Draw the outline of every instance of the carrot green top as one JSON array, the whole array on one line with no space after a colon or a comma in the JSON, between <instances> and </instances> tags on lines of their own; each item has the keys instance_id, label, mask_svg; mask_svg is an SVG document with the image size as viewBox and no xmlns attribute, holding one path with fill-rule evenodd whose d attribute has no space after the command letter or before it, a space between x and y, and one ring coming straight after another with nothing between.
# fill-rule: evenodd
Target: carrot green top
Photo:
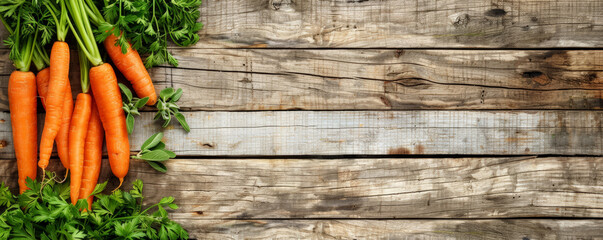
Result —
<instances>
[{"instance_id":1,"label":"carrot green top","mask_svg":"<svg viewBox=\"0 0 603 240\"><path fill-rule=\"evenodd\" d=\"M97 44L96 44L93 32L88 15L85 4L82 0L64 0L67 1L67 7L70 13L74 23L73 25L70 20L68 22L77 41L81 49L81 51L87 58L93 66L99 66L103 63Z\"/></svg>"}]
</instances>

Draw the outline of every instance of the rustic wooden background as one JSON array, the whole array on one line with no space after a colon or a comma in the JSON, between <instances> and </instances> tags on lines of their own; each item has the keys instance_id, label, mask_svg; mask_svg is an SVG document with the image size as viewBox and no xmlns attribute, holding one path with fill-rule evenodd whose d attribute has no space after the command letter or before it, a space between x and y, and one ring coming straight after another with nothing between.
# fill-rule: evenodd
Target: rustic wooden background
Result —
<instances>
[{"instance_id":1,"label":"rustic wooden background","mask_svg":"<svg viewBox=\"0 0 603 240\"><path fill-rule=\"evenodd\" d=\"M157 201L161 196L174 195L181 208L171 213L197 239L583 239L603 238L603 87L603 0L207 0L201 9L204 26L197 46L171 49L180 63L180 68L161 66L150 70L158 90L168 86L185 89L181 103L192 129L187 135L178 125L165 130L165 141L180 157L168 163L168 174L159 174L143 162L133 161L127 182L142 178L149 201ZM0 50L0 158L0 179L16 187L16 173L6 93L8 76L12 69L5 47ZM131 143L135 152L145 138L161 128L148 111L139 118ZM115 185L106 162L101 175ZM72 65L72 82L78 83L77 65ZM62 172L56 161L52 169Z\"/></svg>"}]
</instances>

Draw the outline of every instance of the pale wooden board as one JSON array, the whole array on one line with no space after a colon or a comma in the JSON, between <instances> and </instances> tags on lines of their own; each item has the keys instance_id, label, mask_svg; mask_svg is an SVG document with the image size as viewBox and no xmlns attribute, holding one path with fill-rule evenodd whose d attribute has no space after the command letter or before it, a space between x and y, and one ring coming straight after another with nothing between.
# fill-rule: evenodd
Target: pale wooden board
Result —
<instances>
[{"instance_id":1,"label":"pale wooden board","mask_svg":"<svg viewBox=\"0 0 603 240\"><path fill-rule=\"evenodd\" d=\"M272 47L289 48L312 47L340 47L397 48L422 47L426 48L439 47L488 47L501 48L518 47L533 48L556 47L599 47L603 45L603 2L598 0L561 0L557 1L523 0L492 1L488 0L394 0L376 1L272 0L224 0L222 1L205 1L201 8L201 19L205 26L201 33L201 41L194 47L201 48L246 47Z\"/></svg>"},{"instance_id":2,"label":"pale wooden board","mask_svg":"<svg viewBox=\"0 0 603 240\"><path fill-rule=\"evenodd\" d=\"M603 218L603 194L602 173L603 157L590 158L574 157L567 158L549 157L545 158L525 157L510 158L465 158L353 159L180 159L167 161L168 172L164 174L154 171L147 163L133 161L124 186L129 190L134 179L142 179L145 185L144 192L148 204L159 201L162 197L173 196L180 208L172 212L173 217L184 222L205 219L235 219L370 218L382 219L403 218L506 218L529 217L572 217ZM0 181L6 182L16 191L16 165L14 160L0 161ZM111 174L106 159L101 174L101 181L105 181ZM51 170L61 169L59 161L53 160ZM108 189L116 188L116 177L112 177Z\"/></svg>"},{"instance_id":3,"label":"pale wooden board","mask_svg":"<svg viewBox=\"0 0 603 240\"><path fill-rule=\"evenodd\" d=\"M184 112L192 131L188 134L178 125L163 130L167 147L181 156L280 156L303 155L372 155L395 154L455 154L530 155L534 154L587 155L603 156L603 112L598 111L379 111L255 111L251 112ZM131 151L138 151L143 141L158 131L162 131L161 122L152 120L154 113L146 112L136 119L134 132L130 139ZM0 117L0 141L4 141L0 150L0 157L9 158L14 157L9 113L1 112ZM42 113L38 119L41 133L43 118Z\"/></svg>"},{"instance_id":4,"label":"pale wooden board","mask_svg":"<svg viewBox=\"0 0 603 240\"><path fill-rule=\"evenodd\" d=\"M196 239L319 239L324 240L347 239L414 239L418 240L457 239L467 240L488 239L496 240L503 239L534 239L545 240L568 239L603 239L603 221L599 220L536 220L532 219L524 220L380 220L217 220L193 220L184 218L178 220L189 232L190 237Z\"/></svg>"},{"instance_id":5,"label":"pale wooden board","mask_svg":"<svg viewBox=\"0 0 603 240\"><path fill-rule=\"evenodd\" d=\"M151 72L157 91L170 86L184 89L185 93L180 102L180 106L187 110L274 110L295 109L318 110L383 109L603 109L603 51L555 51L537 51L515 50L494 51L484 50L293 50L245 49L180 49L173 52L180 61L180 68L155 67ZM8 110L7 91L8 74L13 70L5 50L0 52L0 74L0 110ZM71 78L73 93L80 92L78 67L73 60ZM72 58L77 59L74 53Z\"/></svg>"},{"instance_id":6,"label":"pale wooden board","mask_svg":"<svg viewBox=\"0 0 603 240\"><path fill-rule=\"evenodd\" d=\"M220 1L204 1L201 7L201 21L206 25L200 32L200 41L193 48L230 48L234 47L257 48L439 48L539 48L562 47L601 47L603 43L603 2L596 0L561 0L557 1L523 0L490 1L486 0L391 0L375 1L353 0L348 1L300 0L224 0ZM0 40L4 40L7 33L1 25Z\"/></svg>"}]
</instances>

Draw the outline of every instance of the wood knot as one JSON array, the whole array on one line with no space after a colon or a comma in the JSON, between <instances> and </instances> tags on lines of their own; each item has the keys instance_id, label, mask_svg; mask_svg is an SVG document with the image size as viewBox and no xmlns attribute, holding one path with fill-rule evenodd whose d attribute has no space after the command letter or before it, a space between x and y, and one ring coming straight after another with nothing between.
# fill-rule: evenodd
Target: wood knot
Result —
<instances>
[{"instance_id":1,"label":"wood knot","mask_svg":"<svg viewBox=\"0 0 603 240\"><path fill-rule=\"evenodd\" d=\"M0 149L4 148L4 147L8 146L8 142L5 140L0 140Z\"/></svg>"},{"instance_id":2,"label":"wood knot","mask_svg":"<svg viewBox=\"0 0 603 240\"><path fill-rule=\"evenodd\" d=\"M400 49L399 49L395 51L394 55L397 59L398 58L404 54L404 50Z\"/></svg>"},{"instance_id":3,"label":"wood knot","mask_svg":"<svg viewBox=\"0 0 603 240\"><path fill-rule=\"evenodd\" d=\"M540 71L528 71L522 73L522 77L529 79L534 82L540 85L546 85L550 83L551 81L551 79L545 74Z\"/></svg>"},{"instance_id":4,"label":"wood knot","mask_svg":"<svg viewBox=\"0 0 603 240\"><path fill-rule=\"evenodd\" d=\"M463 27L465 27L469 24L470 20L470 16L466 13L460 13L452 15L449 17L452 21L452 25L456 28Z\"/></svg>"},{"instance_id":5,"label":"wood knot","mask_svg":"<svg viewBox=\"0 0 603 240\"><path fill-rule=\"evenodd\" d=\"M485 12L485 15L491 17L502 17L506 15L507 13L504 9L500 9L496 8L497 9L491 9Z\"/></svg>"},{"instance_id":6,"label":"wood knot","mask_svg":"<svg viewBox=\"0 0 603 240\"><path fill-rule=\"evenodd\" d=\"M523 72L522 75L524 78L533 78L538 77L542 75L543 75L543 73L539 71L526 71L528 72Z\"/></svg>"},{"instance_id":7,"label":"wood knot","mask_svg":"<svg viewBox=\"0 0 603 240\"><path fill-rule=\"evenodd\" d=\"M202 215L205 213L202 211L194 211L193 213L197 215Z\"/></svg>"},{"instance_id":8,"label":"wood knot","mask_svg":"<svg viewBox=\"0 0 603 240\"><path fill-rule=\"evenodd\" d=\"M281 9L289 7L290 9L293 2L290 0L270 0L269 3L269 7L273 10L277 11Z\"/></svg>"}]
</instances>

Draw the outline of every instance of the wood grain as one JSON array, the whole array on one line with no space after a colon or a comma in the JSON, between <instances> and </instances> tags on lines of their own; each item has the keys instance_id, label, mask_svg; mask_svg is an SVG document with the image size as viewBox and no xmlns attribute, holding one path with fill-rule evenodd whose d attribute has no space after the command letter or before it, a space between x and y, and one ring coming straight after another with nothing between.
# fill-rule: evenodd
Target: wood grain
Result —
<instances>
[{"instance_id":1,"label":"wood grain","mask_svg":"<svg viewBox=\"0 0 603 240\"><path fill-rule=\"evenodd\" d=\"M316 239L334 240L339 239L415 239L419 240L456 239L468 240L487 239L540 239L545 240L568 239L596 239L603 238L603 221L599 220L492 220L356 220L221 220L196 220L184 218L178 219L189 232L190 236L195 239Z\"/></svg>"},{"instance_id":2,"label":"wood grain","mask_svg":"<svg viewBox=\"0 0 603 240\"><path fill-rule=\"evenodd\" d=\"M146 163L134 160L124 186L128 189L134 179L143 179L146 203L154 203L166 196L174 196L180 208L171 213L174 218L186 222L203 219L223 220L250 219L357 218L361 219L426 218L485 218L566 217L603 218L603 185L601 181L603 172L603 157L538 158L534 157L517 157L513 158L467 158L353 159L180 159L167 161L167 174L157 172ZM14 160L0 161L0 181L8 182L12 189L16 190L16 165ZM106 161L101 173L101 181L105 181L111 174ZM52 169L62 168L58 160L53 160ZM118 181L112 176L109 189L113 189Z\"/></svg>"},{"instance_id":3,"label":"wood grain","mask_svg":"<svg viewBox=\"0 0 603 240\"><path fill-rule=\"evenodd\" d=\"M186 134L179 125L171 126L164 130L164 140L169 148L181 156L280 156L303 155L356 155L447 154L526 155L541 154L570 155L603 155L603 112L596 111L394 111L256 111L252 112L185 112L192 132ZM161 122L152 120L154 113L146 112L137 118L134 132L130 139L131 151L138 151L143 141L161 129ZM9 113L2 112L0 118L0 140L4 141L0 150L0 156L4 158L14 158ZM44 122L41 114L39 120L40 125Z\"/></svg>"},{"instance_id":4,"label":"wood grain","mask_svg":"<svg viewBox=\"0 0 603 240\"><path fill-rule=\"evenodd\" d=\"M419 0L415 1L403 0L370 1L316 0L225 0L225 1L205 1L201 8L201 19L205 26L201 33L201 41L194 47L201 48L244 47L251 48L300 48L304 47L319 48L409 48L413 47L430 48L461 48L465 47L504 48L594 47L603 46L603 2L595 0L564 0L556 1L522 0L493 1L479 0Z\"/></svg>"},{"instance_id":5,"label":"wood grain","mask_svg":"<svg viewBox=\"0 0 603 240\"><path fill-rule=\"evenodd\" d=\"M603 109L603 51L563 51L559 50L541 51L513 50L507 51L469 50L288 50L252 49L181 49L172 51L180 61L180 68L157 67L151 70L152 78L158 91L166 87L184 88L184 93L179 105L187 110L289 110L293 109L316 110L361 110L460 109L573 109L578 110ZM5 59L0 65L0 110L8 110L6 87L12 67L4 50L0 59ZM80 92L78 67L74 62L71 75L74 93Z\"/></svg>"}]
</instances>

